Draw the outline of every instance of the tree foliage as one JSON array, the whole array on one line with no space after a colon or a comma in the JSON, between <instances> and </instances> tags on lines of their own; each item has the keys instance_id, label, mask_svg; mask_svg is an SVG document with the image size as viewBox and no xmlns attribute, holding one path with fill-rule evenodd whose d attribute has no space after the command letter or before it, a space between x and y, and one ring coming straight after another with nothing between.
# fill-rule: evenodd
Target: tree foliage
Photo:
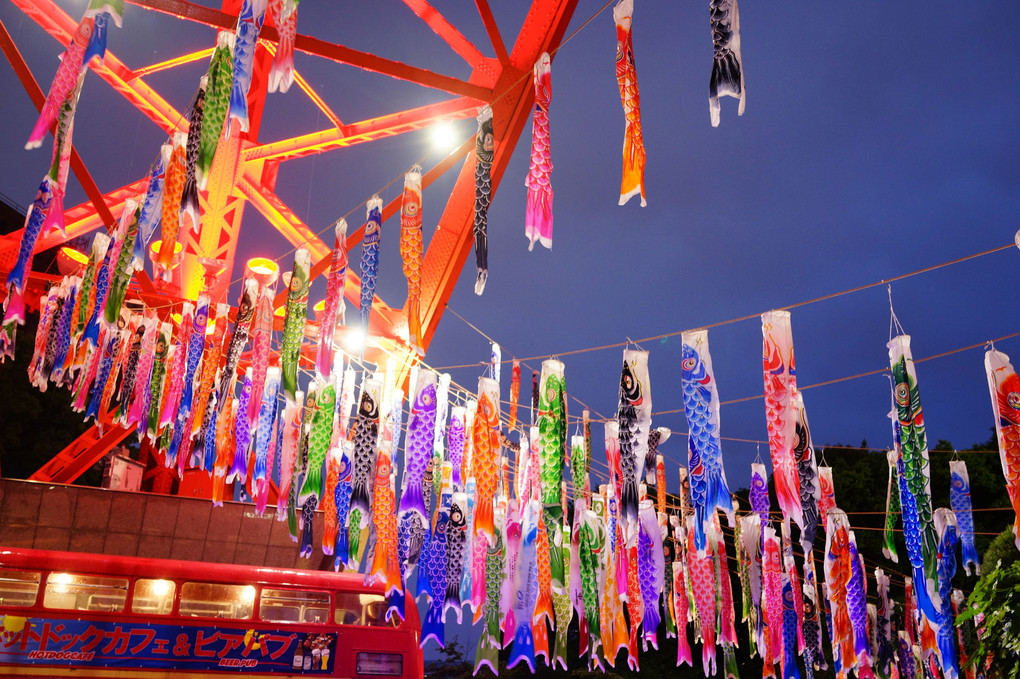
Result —
<instances>
[{"instance_id":1,"label":"tree foliage","mask_svg":"<svg viewBox=\"0 0 1020 679\"><path fill-rule=\"evenodd\" d=\"M977 634L971 635L972 639L969 651L968 666L980 667L987 661L987 671L985 675L991 679L1020 679L1020 595L1020 561L1014 561L1010 566L992 568L983 573L967 602L967 609L958 617L957 624L961 625L973 620L977 628Z\"/></svg>"},{"instance_id":2,"label":"tree foliage","mask_svg":"<svg viewBox=\"0 0 1020 679\"><path fill-rule=\"evenodd\" d=\"M997 568L1007 568L1020 559L1020 550L1018 550L1012 528L1006 528L1002 533L992 540L988 548L983 554L981 567L983 572L989 572Z\"/></svg>"}]
</instances>

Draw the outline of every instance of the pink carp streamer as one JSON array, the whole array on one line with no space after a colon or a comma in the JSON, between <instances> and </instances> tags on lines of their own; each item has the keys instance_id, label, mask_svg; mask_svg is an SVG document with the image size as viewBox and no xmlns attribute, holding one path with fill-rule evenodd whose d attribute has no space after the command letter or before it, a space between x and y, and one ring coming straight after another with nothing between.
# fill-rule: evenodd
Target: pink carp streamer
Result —
<instances>
[{"instance_id":1,"label":"pink carp streamer","mask_svg":"<svg viewBox=\"0 0 1020 679\"><path fill-rule=\"evenodd\" d=\"M62 235L66 235L64 219L64 199L70 164L74 119L86 69L82 69L75 86L61 105L56 128L49 175L53 182L53 202L42 229L45 229L52 225L57 227Z\"/></svg>"},{"instance_id":2,"label":"pink carp streamer","mask_svg":"<svg viewBox=\"0 0 1020 679\"><path fill-rule=\"evenodd\" d=\"M625 205L634 195L640 195L642 208L646 206L644 179L646 156L641 127L640 98L634 58L631 32L633 9L633 0L620 0L614 7L613 12L617 36L616 75L625 117L625 131L623 151L623 165L619 205Z\"/></svg>"},{"instance_id":3,"label":"pink carp streamer","mask_svg":"<svg viewBox=\"0 0 1020 679\"><path fill-rule=\"evenodd\" d=\"M39 116L26 144L25 149L38 148L50 127L56 120L64 103L73 93L79 82L79 76L85 67L83 60L84 54L94 29L94 18L86 16L78 25L67 48L60 58L60 64L55 75Z\"/></svg>"},{"instance_id":4,"label":"pink carp streamer","mask_svg":"<svg viewBox=\"0 0 1020 679\"><path fill-rule=\"evenodd\" d=\"M294 79L294 69L293 56L296 33L297 8L299 0L269 0L267 9L273 20L279 37L278 45L268 77L267 82L268 92L287 92Z\"/></svg>"},{"instance_id":5,"label":"pink carp streamer","mask_svg":"<svg viewBox=\"0 0 1020 679\"><path fill-rule=\"evenodd\" d=\"M552 249L553 214L552 210L553 192L551 185L552 164L550 150L549 117L549 107L551 100L551 61L548 53L543 52L534 66L535 101L530 171L525 183L528 189L525 225L530 251L537 240L546 248Z\"/></svg>"},{"instance_id":6,"label":"pink carp streamer","mask_svg":"<svg viewBox=\"0 0 1020 679\"><path fill-rule=\"evenodd\" d=\"M327 380L330 376L332 367L335 342L335 333L338 321L344 317L345 305L344 295L348 262L348 256L346 239L347 223L342 217L334 225L334 243L327 283L327 289L324 308L319 330L319 344L316 362L317 374Z\"/></svg>"},{"instance_id":7,"label":"pink carp streamer","mask_svg":"<svg viewBox=\"0 0 1020 679\"><path fill-rule=\"evenodd\" d=\"M762 315L764 389L768 436L777 498L782 512L784 526L788 531L791 517L799 526L803 527L803 517L799 489L799 481L794 451L796 440L796 415L793 405L796 386L794 354L789 312L784 310L769 311Z\"/></svg>"},{"instance_id":8,"label":"pink carp streamer","mask_svg":"<svg viewBox=\"0 0 1020 679\"><path fill-rule=\"evenodd\" d=\"M700 625L699 635L702 641L702 660L705 676L714 675L716 670L716 633L715 622L717 615L715 591L715 579L713 549L715 540L708 540L705 548L697 549L695 537L696 519L692 516L687 516L687 563L691 588Z\"/></svg>"},{"instance_id":9,"label":"pink carp streamer","mask_svg":"<svg viewBox=\"0 0 1020 679\"><path fill-rule=\"evenodd\" d=\"M819 504L819 510L823 526L826 531L828 530L828 517L829 511L835 508L834 487L832 473L832 468L827 466L818 467L820 493Z\"/></svg>"},{"instance_id":10,"label":"pink carp streamer","mask_svg":"<svg viewBox=\"0 0 1020 679\"><path fill-rule=\"evenodd\" d=\"M1010 501L1015 513L1014 534L1018 549L1020 549L1020 381L1006 354L992 349L985 354L985 365L995 420L995 424L1002 468Z\"/></svg>"},{"instance_id":11,"label":"pink carp streamer","mask_svg":"<svg viewBox=\"0 0 1020 679\"><path fill-rule=\"evenodd\" d=\"M271 343L273 328L273 301L276 291L277 274L274 269L271 274L257 278L259 284L259 288L251 333L251 365L253 369L253 386L252 393L254 397L250 400L247 414L250 428L254 430L258 420L261 407L261 396L264 392L267 371L269 367Z\"/></svg>"}]
</instances>

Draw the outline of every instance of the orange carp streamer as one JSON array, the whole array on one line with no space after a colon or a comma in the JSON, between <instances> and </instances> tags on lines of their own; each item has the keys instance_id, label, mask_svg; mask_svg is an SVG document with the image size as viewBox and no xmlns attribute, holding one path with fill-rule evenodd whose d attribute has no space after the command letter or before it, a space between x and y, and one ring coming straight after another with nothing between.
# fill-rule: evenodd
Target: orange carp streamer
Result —
<instances>
[{"instance_id":1,"label":"orange carp streamer","mask_svg":"<svg viewBox=\"0 0 1020 679\"><path fill-rule=\"evenodd\" d=\"M185 160L187 135L183 133L175 133L170 161L166 174L162 211L162 241L157 260L163 280L170 281L175 248L179 234L180 222L180 208L186 176L186 165Z\"/></svg>"},{"instance_id":2,"label":"orange carp streamer","mask_svg":"<svg viewBox=\"0 0 1020 679\"><path fill-rule=\"evenodd\" d=\"M401 208L400 250L404 273L408 284L407 308L409 331L412 339L420 344L421 336L419 310L421 287L421 272L423 256L421 167L416 164L405 174Z\"/></svg>"},{"instance_id":3,"label":"orange carp streamer","mask_svg":"<svg viewBox=\"0 0 1020 679\"><path fill-rule=\"evenodd\" d=\"M633 0L621 0L615 6L613 11L617 35L616 74L626 121L623 151L623 167L619 205L624 205L634 196L640 194L642 207L646 206L644 183L644 175L646 156L641 127L640 100L633 50L631 29L633 10Z\"/></svg>"}]
</instances>

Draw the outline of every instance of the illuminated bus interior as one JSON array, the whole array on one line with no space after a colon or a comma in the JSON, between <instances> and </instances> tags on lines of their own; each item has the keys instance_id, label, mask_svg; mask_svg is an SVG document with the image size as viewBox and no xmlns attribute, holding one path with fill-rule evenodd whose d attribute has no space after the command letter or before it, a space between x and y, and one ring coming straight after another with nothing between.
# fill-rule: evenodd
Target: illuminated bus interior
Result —
<instances>
[{"instance_id":1,"label":"illuminated bus interior","mask_svg":"<svg viewBox=\"0 0 1020 679\"><path fill-rule=\"evenodd\" d=\"M0 569L0 606L33 606L37 598L40 580L40 573L8 569Z\"/></svg>"}]
</instances>

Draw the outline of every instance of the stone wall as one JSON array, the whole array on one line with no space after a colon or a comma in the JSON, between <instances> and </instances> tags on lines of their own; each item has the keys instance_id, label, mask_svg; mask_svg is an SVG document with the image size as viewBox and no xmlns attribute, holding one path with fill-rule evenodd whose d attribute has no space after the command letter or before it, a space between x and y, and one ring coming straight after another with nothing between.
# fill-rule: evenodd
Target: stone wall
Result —
<instances>
[{"instance_id":1,"label":"stone wall","mask_svg":"<svg viewBox=\"0 0 1020 679\"><path fill-rule=\"evenodd\" d=\"M276 521L275 508L268 507L264 516L256 516L254 505L230 502L215 508L209 500L0 478L0 547L15 547L279 567L311 569L332 568L332 557L324 557L319 546L323 527L320 513L316 517L313 555L310 559L299 559L299 546L291 540L285 521Z\"/></svg>"}]
</instances>

